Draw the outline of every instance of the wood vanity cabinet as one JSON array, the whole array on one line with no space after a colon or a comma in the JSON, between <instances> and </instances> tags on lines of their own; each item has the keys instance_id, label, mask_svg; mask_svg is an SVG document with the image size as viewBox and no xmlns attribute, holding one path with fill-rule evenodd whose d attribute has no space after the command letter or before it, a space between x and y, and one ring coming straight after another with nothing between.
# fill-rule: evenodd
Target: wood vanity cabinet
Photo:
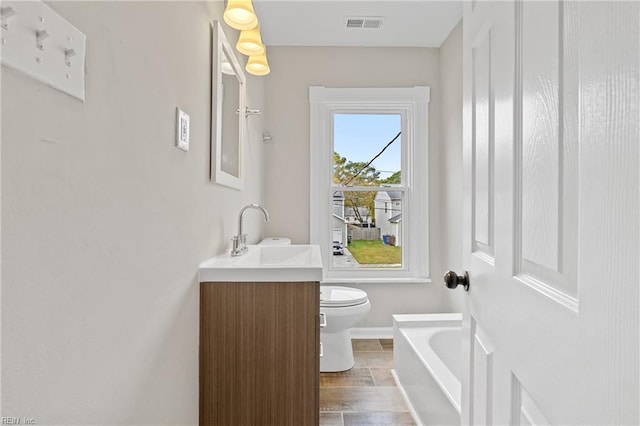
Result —
<instances>
[{"instance_id":1,"label":"wood vanity cabinet","mask_svg":"<svg viewBox=\"0 0 640 426\"><path fill-rule=\"evenodd\" d=\"M317 426L319 422L319 282L242 282L236 283L206 282L200 284L199 425L248 426L254 425L293 426Z\"/></svg>"}]
</instances>

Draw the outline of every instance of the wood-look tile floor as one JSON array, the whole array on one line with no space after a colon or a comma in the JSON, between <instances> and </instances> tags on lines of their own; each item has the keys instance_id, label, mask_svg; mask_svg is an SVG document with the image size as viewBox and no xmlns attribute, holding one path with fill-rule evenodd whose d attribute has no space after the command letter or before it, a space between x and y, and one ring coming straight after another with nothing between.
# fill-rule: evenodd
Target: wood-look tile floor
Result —
<instances>
[{"instance_id":1,"label":"wood-look tile floor","mask_svg":"<svg viewBox=\"0 0 640 426\"><path fill-rule=\"evenodd\" d=\"M346 372L334 373L320 373L320 426L369 426L376 425L393 426L416 425L390 372L393 366L393 339L359 339L352 340L355 362L354 368Z\"/></svg>"}]
</instances>

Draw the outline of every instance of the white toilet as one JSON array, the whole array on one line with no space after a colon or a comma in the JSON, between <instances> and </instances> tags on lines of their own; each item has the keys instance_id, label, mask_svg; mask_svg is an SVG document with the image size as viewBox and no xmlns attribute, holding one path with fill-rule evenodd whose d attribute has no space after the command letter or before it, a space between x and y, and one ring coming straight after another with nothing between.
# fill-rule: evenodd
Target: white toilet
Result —
<instances>
[{"instance_id":1,"label":"white toilet","mask_svg":"<svg viewBox=\"0 0 640 426\"><path fill-rule=\"evenodd\" d=\"M320 360L320 372L336 372L350 370L354 365L354 358L349 329L366 315L369 311L371 306L366 292L354 288L335 286L320 286L320 312L325 316L326 326L321 329L322 356Z\"/></svg>"}]
</instances>

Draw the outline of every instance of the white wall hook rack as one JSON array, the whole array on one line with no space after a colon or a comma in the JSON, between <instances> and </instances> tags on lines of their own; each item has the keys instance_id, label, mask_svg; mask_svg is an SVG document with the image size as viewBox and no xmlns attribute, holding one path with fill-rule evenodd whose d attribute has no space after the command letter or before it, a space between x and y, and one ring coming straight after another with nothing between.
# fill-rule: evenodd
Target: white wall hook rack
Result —
<instances>
[{"instance_id":1,"label":"white wall hook rack","mask_svg":"<svg viewBox=\"0 0 640 426\"><path fill-rule=\"evenodd\" d=\"M13 69L83 101L85 97L85 57L86 35L41 1L3 1L3 8L0 7L2 48L0 55L2 65Z\"/></svg>"}]
</instances>

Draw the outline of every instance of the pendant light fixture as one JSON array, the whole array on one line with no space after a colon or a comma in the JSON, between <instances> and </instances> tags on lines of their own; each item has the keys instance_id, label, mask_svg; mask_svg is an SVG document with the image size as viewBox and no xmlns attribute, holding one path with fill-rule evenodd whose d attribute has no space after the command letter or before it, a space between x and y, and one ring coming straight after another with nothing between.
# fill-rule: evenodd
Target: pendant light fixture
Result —
<instances>
[{"instance_id":1,"label":"pendant light fixture","mask_svg":"<svg viewBox=\"0 0 640 426\"><path fill-rule=\"evenodd\" d=\"M231 27L238 30L248 30L254 28L258 25L258 20L253 7L251 0L228 0L223 16L224 21Z\"/></svg>"},{"instance_id":2,"label":"pendant light fixture","mask_svg":"<svg viewBox=\"0 0 640 426\"><path fill-rule=\"evenodd\" d=\"M245 68L248 73L258 76L263 76L269 74L270 70L267 60L266 53L266 48L264 54L258 55L249 56L247 63Z\"/></svg>"},{"instance_id":3,"label":"pendant light fixture","mask_svg":"<svg viewBox=\"0 0 640 426\"><path fill-rule=\"evenodd\" d=\"M241 30L238 41L236 45L236 49L241 53L248 56L261 55L265 53L265 48L262 42L260 31L260 25L255 26L257 27L247 30Z\"/></svg>"},{"instance_id":4,"label":"pendant light fixture","mask_svg":"<svg viewBox=\"0 0 640 426\"><path fill-rule=\"evenodd\" d=\"M252 0L227 0L227 4L223 15L223 19L230 27L241 31L236 46L236 51L249 57L245 68L248 73L258 76L263 76L269 74L270 70L266 55L266 48L262 42L259 23L252 4Z\"/></svg>"}]
</instances>

